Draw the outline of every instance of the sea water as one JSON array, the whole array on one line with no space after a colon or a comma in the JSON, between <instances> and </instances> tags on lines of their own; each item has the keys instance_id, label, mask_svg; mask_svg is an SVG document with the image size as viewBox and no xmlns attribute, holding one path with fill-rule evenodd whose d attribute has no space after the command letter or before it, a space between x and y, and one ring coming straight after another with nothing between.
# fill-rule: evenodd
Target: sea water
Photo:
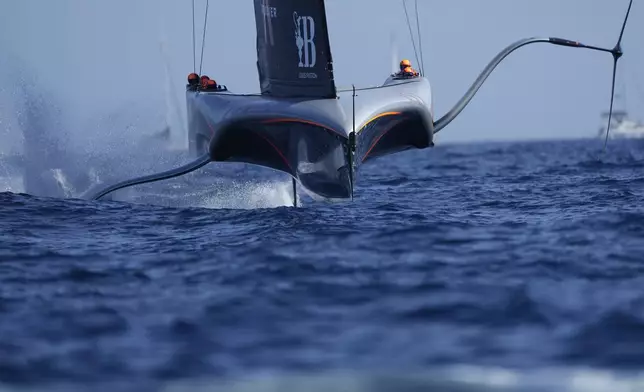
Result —
<instances>
[{"instance_id":1,"label":"sea water","mask_svg":"<svg viewBox=\"0 0 644 392\"><path fill-rule=\"evenodd\" d=\"M186 177L120 191L111 200L89 201L72 196L25 195L15 176L7 175L0 198L0 380L8 390L84 390L88 388L112 390L307 391L405 391L428 390L469 391L644 391L644 289L644 142L611 140L605 153L600 140L589 140L440 144L431 149L401 153L360 167L354 201L328 203L312 200L300 191L299 208L293 208L290 179L272 171L241 165L211 165Z\"/></svg>"}]
</instances>

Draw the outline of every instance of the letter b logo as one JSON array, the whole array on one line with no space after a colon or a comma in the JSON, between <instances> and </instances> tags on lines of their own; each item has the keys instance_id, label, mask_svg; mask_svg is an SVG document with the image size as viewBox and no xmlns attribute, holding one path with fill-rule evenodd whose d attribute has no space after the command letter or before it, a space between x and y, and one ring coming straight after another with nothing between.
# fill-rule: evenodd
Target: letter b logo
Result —
<instances>
[{"instance_id":1,"label":"letter b logo","mask_svg":"<svg viewBox=\"0 0 644 392\"><path fill-rule=\"evenodd\" d=\"M316 63L316 48L314 40L315 36L315 24L314 19L310 16L296 16L296 43L298 47L299 61L299 67L313 68Z\"/></svg>"}]
</instances>

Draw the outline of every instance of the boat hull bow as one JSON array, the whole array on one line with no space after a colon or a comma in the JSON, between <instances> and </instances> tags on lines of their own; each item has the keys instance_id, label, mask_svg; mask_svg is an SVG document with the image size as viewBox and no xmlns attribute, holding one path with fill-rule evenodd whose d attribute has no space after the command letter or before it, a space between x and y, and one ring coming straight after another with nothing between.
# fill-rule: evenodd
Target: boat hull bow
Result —
<instances>
[{"instance_id":1,"label":"boat hull bow","mask_svg":"<svg viewBox=\"0 0 644 392\"><path fill-rule=\"evenodd\" d=\"M190 110L190 131L191 149L196 156L207 151L214 162L240 162L258 165L287 173L299 181L301 185L311 192L326 198L350 198L352 193L351 169L348 156L348 133L332 118L344 115L334 100L300 101L280 100L257 96L213 95L201 94L188 99L193 101Z\"/></svg>"}]
</instances>

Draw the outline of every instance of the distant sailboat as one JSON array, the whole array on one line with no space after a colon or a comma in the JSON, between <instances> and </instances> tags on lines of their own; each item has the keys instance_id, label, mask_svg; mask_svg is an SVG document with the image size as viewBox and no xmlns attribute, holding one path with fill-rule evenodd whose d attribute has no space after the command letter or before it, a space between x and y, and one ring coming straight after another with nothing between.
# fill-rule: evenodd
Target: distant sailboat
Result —
<instances>
[{"instance_id":1,"label":"distant sailboat","mask_svg":"<svg viewBox=\"0 0 644 392\"><path fill-rule=\"evenodd\" d=\"M625 83L622 81L620 84L620 93L615 94L615 101L620 109L613 111L610 127L609 139L621 139L644 138L644 123L631 117L626 109L625 99L626 93ZM606 138L607 126L602 126L599 130L598 136L601 138ZM609 112L602 112L601 116L603 124L609 116Z\"/></svg>"}]
</instances>

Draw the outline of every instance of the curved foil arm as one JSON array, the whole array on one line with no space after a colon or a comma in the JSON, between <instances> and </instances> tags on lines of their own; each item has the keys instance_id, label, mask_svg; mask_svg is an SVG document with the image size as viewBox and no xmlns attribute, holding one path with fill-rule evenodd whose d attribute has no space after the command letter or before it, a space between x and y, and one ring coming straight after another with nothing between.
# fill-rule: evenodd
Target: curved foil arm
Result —
<instances>
[{"instance_id":1,"label":"curved foil arm","mask_svg":"<svg viewBox=\"0 0 644 392\"><path fill-rule=\"evenodd\" d=\"M495 57L492 60L481 73L462 98L458 101L454 107L438 120L434 122L434 133L437 133L455 119L472 99L489 76L493 71L509 54L522 47L530 44L539 43L547 43L555 45L577 48L581 48L610 53L614 55L622 53L617 46L615 49L609 49L586 45L580 43L575 41L558 38L533 37L520 40L508 46Z\"/></svg>"},{"instance_id":2,"label":"curved foil arm","mask_svg":"<svg viewBox=\"0 0 644 392\"><path fill-rule=\"evenodd\" d=\"M498 65L510 54L521 47L529 44L542 42L547 43L551 42L549 38L542 38L535 37L520 40L508 46L495 57L493 59L481 73L462 98L458 101L454 107L439 119L434 122L434 133L437 133L455 119L472 99L489 76Z\"/></svg>"},{"instance_id":3,"label":"curved foil arm","mask_svg":"<svg viewBox=\"0 0 644 392\"><path fill-rule=\"evenodd\" d=\"M196 170L211 162L210 155L208 154L204 154L197 159L187 164L177 168L163 172L127 180L118 183L108 187L98 192L89 199L97 200L106 195L117 190L128 187L141 184L154 182L180 176Z\"/></svg>"}]
</instances>

